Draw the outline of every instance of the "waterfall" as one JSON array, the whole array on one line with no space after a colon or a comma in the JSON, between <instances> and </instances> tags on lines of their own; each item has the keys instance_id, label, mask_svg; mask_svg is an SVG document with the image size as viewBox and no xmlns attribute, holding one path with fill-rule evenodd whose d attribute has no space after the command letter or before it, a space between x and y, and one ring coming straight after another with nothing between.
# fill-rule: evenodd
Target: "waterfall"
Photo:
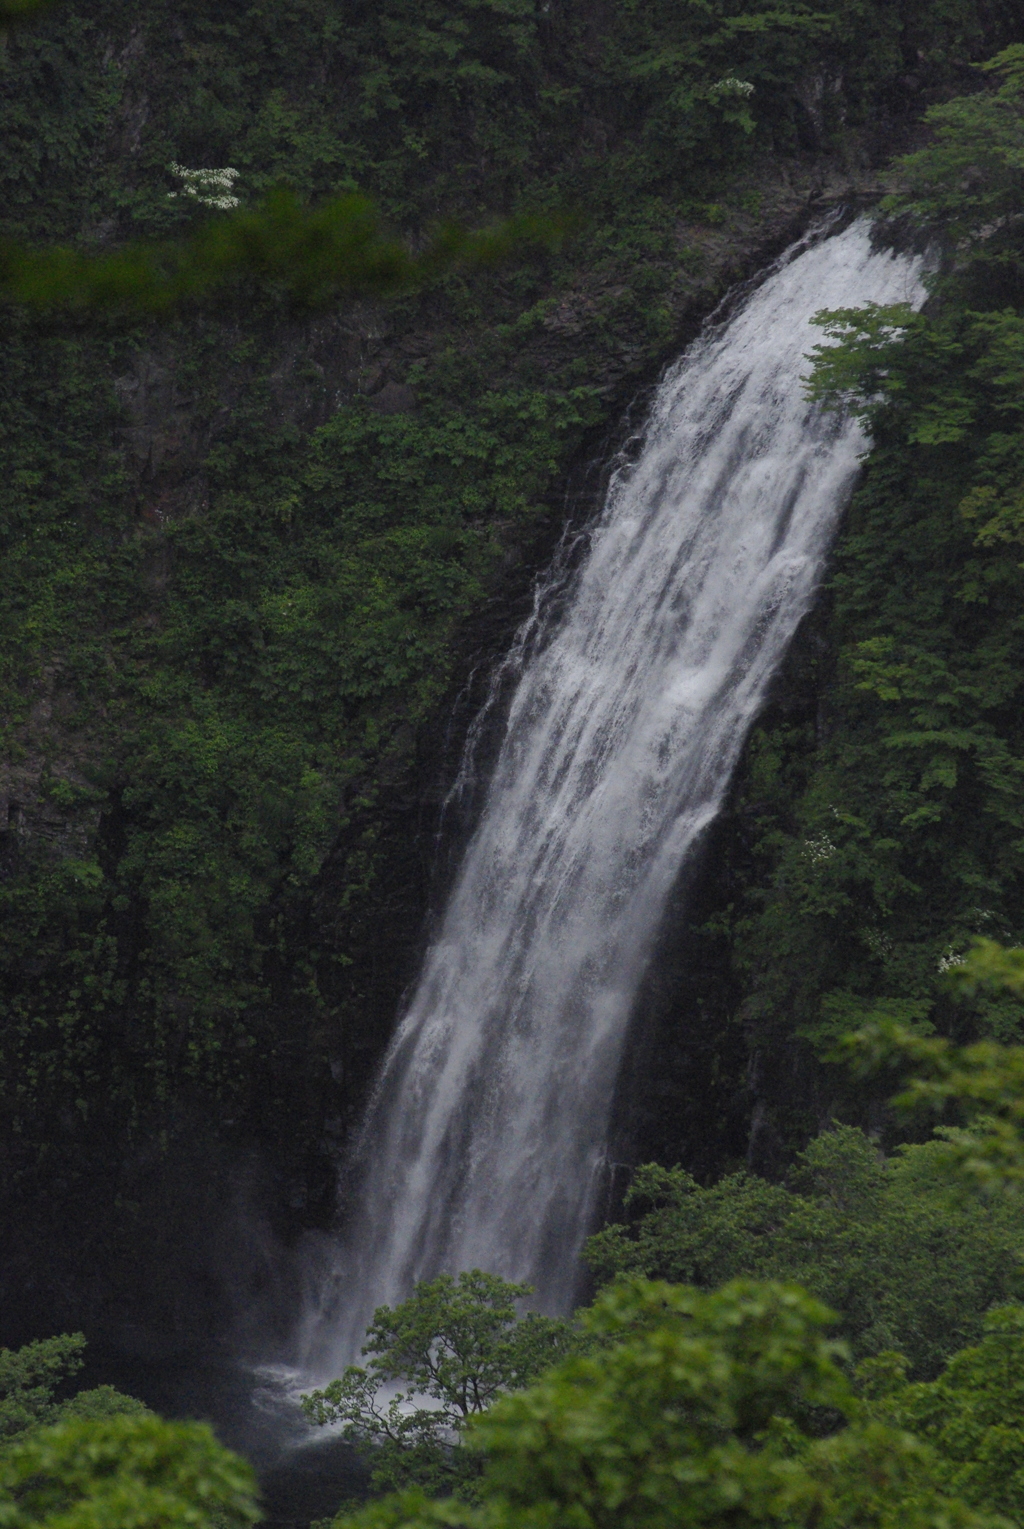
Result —
<instances>
[{"instance_id":1,"label":"waterfall","mask_svg":"<svg viewBox=\"0 0 1024 1529\"><path fill-rule=\"evenodd\" d=\"M822 336L809 322L819 309L923 300L920 259L871 249L870 224L862 218L835 236L798 244L668 371L658 389L636 461L615 475L565 609L527 663L516 688L486 800L414 995L386 1056L357 1147L360 1202L311 1326L309 1364L323 1374L352 1359L375 1304L403 1299L418 1278L475 1267L534 1284L541 1308L564 1312L572 1302L580 1245L590 1227L616 1080L635 998L669 893L686 857L719 808L744 740L798 623L811 605L836 522L851 490L866 441L857 423L808 406L801 384L807 353Z\"/></svg>"}]
</instances>

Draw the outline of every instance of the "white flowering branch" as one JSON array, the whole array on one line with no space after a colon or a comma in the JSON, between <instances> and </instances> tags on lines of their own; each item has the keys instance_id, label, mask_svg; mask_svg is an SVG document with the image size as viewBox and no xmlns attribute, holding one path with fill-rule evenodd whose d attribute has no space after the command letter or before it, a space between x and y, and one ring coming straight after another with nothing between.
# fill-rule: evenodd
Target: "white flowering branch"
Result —
<instances>
[{"instance_id":1,"label":"white flowering branch","mask_svg":"<svg viewBox=\"0 0 1024 1529\"><path fill-rule=\"evenodd\" d=\"M181 190L168 194L172 197L186 197L197 201L204 206L223 211L232 210L240 205L239 198L232 194L234 184L240 174L236 169L228 167L217 169L190 169L172 162L167 169L184 183Z\"/></svg>"},{"instance_id":2,"label":"white flowering branch","mask_svg":"<svg viewBox=\"0 0 1024 1529\"><path fill-rule=\"evenodd\" d=\"M708 93L712 98L729 97L749 98L754 92L755 88L752 83L733 76L728 76L712 84L708 89Z\"/></svg>"}]
</instances>

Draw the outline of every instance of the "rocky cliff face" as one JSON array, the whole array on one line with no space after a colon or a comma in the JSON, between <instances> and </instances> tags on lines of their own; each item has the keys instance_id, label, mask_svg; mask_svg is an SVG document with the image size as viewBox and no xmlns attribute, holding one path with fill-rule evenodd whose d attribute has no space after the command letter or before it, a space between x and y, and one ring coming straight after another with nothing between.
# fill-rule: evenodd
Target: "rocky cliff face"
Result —
<instances>
[{"instance_id":1,"label":"rocky cliff face","mask_svg":"<svg viewBox=\"0 0 1024 1529\"><path fill-rule=\"evenodd\" d=\"M587 383L599 400L587 430L550 477L541 518L499 528L500 552L477 606L452 633L450 677L428 711L392 717L390 763L378 764L372 806L339 807L327 827L296 944L332 944L346 955L335 989L348 1022L296 1026L293 1000L269 1018L274 1078L262 1080L276 1107L215 1105L189 1088L161 1107L132 1151L88 1143L93 1180L84 1227L76 1216L74 1269L62 1268L63 1206L55 1224L35 1215L8 1253L4 1298L32 1324L42 1318L119 1335L175 1332L183 1344L231 1329L238 1315L225 1289L270 1276L239 1269L242 1225L262 1221L272 1239L333 1214L335 1171L373 1065L416 967L433 879L437 812L489 667L501 654L528 599L534 570L552 548L566 513L585 514L594 488L593 455L612 454L624 406L682 346L728 286L754 272L817 216L877 191L875 177L838 172L824 161L767 166L750 184L758 209L726 211L713 226L679 218L671 230L676 259L661 258L668 285L661 331L653 339L625 302L624 272L599 277L581 266L570 281L541 287L542 319L516 350L517 369L556 377L585 358ZM141 575L140 628L158 631L175 569L174 527L209 512L207 465L251 380L253 367L215 364L215 392L196 370L180 335L156 332L133 343L109 383L119 404L115 441L124 472ZM83 708L80 689L62 679L59 655L24 686L24 715L13 730L0 781L9 826L3 842L5 872L13 881L24 864L89 866L100 856L117 861L124 817L115 794L96 799L96 777L109 767L110 738L103 707ZM263 358L267 423L305 438L342 409L361 406L378 417L416 416L420 394L407 377L454 346L472 349L480 334L461 332L428 307L425 315L364 308L277 328ZM353 901L351 868L370 837L374 846L373 878ZM131 1198L133 1224L111 1234L110 1203ZM217 1299L194 1300L187 1291L217 1289ZM240 333L220 332L226 351ZM234 1230L224 1236L225 1203Z\"/></svg>"},{"instance_id":2,"label":"rocky cliff face","mask_svg":"<svg viewBox=\"0 0 1024 1529\"><path fill-rule=\"evenodd\" d=\"M289 1276L275 1249L335 1215L338 1160L418 956L437 868L437 809L491 664L506 646L567 515L586 515L633 404L724 293L830 208L876 197L889 155L907 144L918 102L950 88L946 65L928 63L911 101L899 42L869 90L855 39L838 29L829 66L809 68L788 32L778 59L755 26L747 66L765 107L753 133L707 88L739 66L734 33L707 39L692 111L671 106L679 81L625 67L661 37L633 37L627 9L564 6L531 20L469 6L456 60L435 74L397 22L382 42L379 13L354 8L341 32L316 0L275 21L238 4L126 15L108 0L86 0L8 44L8 227L13 233L101 242L187 229L168 165L236 165L252 198L282 176L310 196L367 184L410 239L450 208L477 223L532 196L584 204L586 229L563 254L471 281L457 276L414 298L298 318L265 292L243 291L156 328L5 316L3 517L8 528L6 728L0 771L0 897L7 936L0 969L7 1241L0 1286L12 1336L74 1325L161 1355L230 1332ZM732 1156L747 1126L745 1101L701 1164ZM451 8L425 8L422 24L444 30ZM366 62L386 56L387 91Z\"/></svg>"}]
</instances>

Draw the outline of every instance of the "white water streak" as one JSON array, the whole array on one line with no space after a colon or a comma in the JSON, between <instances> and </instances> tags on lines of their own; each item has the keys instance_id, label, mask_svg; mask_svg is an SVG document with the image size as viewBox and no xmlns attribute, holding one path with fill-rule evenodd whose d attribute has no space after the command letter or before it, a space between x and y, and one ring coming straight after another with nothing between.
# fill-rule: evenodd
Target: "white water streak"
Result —
<instances>
[{"instance_id":1,"label":"white water streak","mask_svg":"<svg viewBox=\"0 0 1024 1529\"><path fill-rule=\"evenodd\" d=\"M657 394L637 463L616 477L561 625L526 667L515 693L488 796L415 995L389 1050L363 1132L361 1202L312 1333L310 1362L329 1371L354 1356L373 1306L405 1297L416 1279L475 1266L534 1283L542 1308L565 1311L572 1300L579 1248L592 1216L613 1094L634 1001L669 892L689 851L719 809L743 741L796 627L809 606L866 440L857 424L812 410L801 390L807 352L822 336L808 321L821 308L922 300L920 260L871 250L868 222L784 258L727 324L705 334L667 374Z\"/></svg>"}]
</instances>

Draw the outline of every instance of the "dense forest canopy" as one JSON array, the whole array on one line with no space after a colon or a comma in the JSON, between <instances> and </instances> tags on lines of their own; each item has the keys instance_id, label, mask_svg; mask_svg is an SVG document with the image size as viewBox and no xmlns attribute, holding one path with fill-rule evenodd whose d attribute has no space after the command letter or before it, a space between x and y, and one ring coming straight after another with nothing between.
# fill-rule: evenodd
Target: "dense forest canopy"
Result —
<instances>
[{"instance_id":1,"label":"dense forest canopy","mask_svg":"<svg viewBox=\"0 0 1024 1529\"><path fill-rule=\"evenodd\" d=\"M493 592L502 568L543 534L560 474L627 380L669 347L687 281L699 282L708 257L678 226L756 218L766 157L877 154L880 124L892 131L963 80L970 61L1013 37L1013 6L610 5L603 10L515 1L457 6L124 7L78 3L11 31L4 46L2 162L6 234L100 251L135 236L170 237L210 214L169 167L230 166L240 209L282 183L309 199L362 188L413 242L437 219L575 207L588 227L569 253L497 279L450 276L423 297L301 326L259 286L156 332L127 323L42 323L8 307L4 385L5 713L10 742L4 964L8 1182L57 1157L72 1176L82 1141L129 1134L194 1089L215 1091L220 1116L274 1132L276 1115L337 1109L327 1061L361 1079L384 1024L364 966L394 846L393 801L406 787L418 727L434 715L459 667L460 624ZM863 980L845 969L827 980L826 1011ZM961 913L935 907L933 942L954 939ZM756 770L778 771L776 742L755 745ZM757 930L737 943L756 964Z\"/></svg>"},{"instance_id":2,"label":"dense forest canopy","mask_svg":"<svg viewBox=\"0 0 1024 1529\"><path fill-rule=\"evenodd\" d=\"M822 595L755 730L682 919L666 932L630 1125L633 1154L662 1158L635 1176L624 1219L589 1245L598 1278L620 1276L577 1332L539 1335L567 1359L539 1380L536 1344L458 1456L416 1415L433 1487L463 1481L459 1503L414 1496L369 1508L368 1525L680 1523L679 1458L693 1462L686 1521L987 1526L1018 1511L1019 1431L999 1421L999 1398L1019 1387L1021 1210L1002 1181L1019 1167L1020 1054L941 1047L1021 1040L1019 961L975 940L1024 941L1022 679L1024 60L1018 5L964 0L928 4L478 0L374 4L73 0L0 33L0 451L2 787L0 850L0 1161L9 1234L0 1287L10 1342L0 1369L0 1522L27 1526L74 1507L81 1529L137 1511L137 1522L251 1523L252 1478L202 1431L178 1434L109 1386L53 1399L82 1342L51 1333L77 1324L119 1343L130 1319L186 1348L232 1320L226 1285L260 1296L269 1244L332 1221L339 1155L417 959L437 812L480 680L505 644L568 511L585 517L595 494L583 464L725 289L827 209L889 195L879 238L929 245L935 273L925 311L834 312L811 387L826 403L862 409L875 439ZM145 250L163 273L171 250L220 253L217 295L196 284L154 319L59 283ZM935 1074L917 1095L993 1111L988 1138L891 1109L892 1076L848 1067L836 1046L869 1021ZM350 218L408 264L393 285L291 280L318 229L352 230ZM482 230L512 219L514 259L498 268L452 263L451 223ZM358 1432L380 1379L373 1365L327 1398ZM380 1342L448 1297L377 1317ZM270 226L279 261L235 261ZM825 1330L840 1332L861 1368L853 1373Z\"/></svg>"}]
</instances>

